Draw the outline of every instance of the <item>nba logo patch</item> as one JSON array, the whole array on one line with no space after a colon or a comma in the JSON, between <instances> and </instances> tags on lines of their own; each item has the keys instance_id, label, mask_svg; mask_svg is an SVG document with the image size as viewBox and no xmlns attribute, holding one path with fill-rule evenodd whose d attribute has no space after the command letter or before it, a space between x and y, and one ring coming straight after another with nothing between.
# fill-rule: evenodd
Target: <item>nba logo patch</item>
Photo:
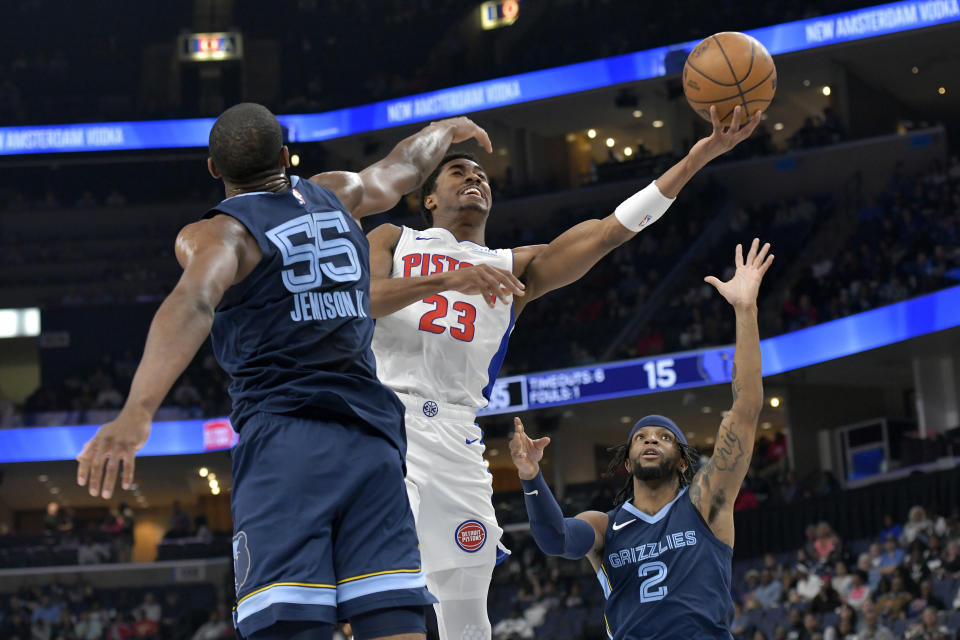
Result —
<instances>
[{"instance_id":1,"label":"nba logo patch","mask_svg":"<svg viewBox=\"0 0 960 640\"><path fill-rule=\"evenodd\" d=\"M305 205L305 200L298 190L294 188L294 189L291 190L293 195L298 202L302 205Z\"/></svg>"},{"instance_id":2,"label":"nba logo patch","mask_svg":"<svg viewBox=\"0 0 960 640\"><path fill-rule=\"evenodd\" d=\"M247 543L247 536L245 532L239 531L233 538L233 554L235 577L235 588L238 592L248 578L251 561L250 554Z\"/></svg>"},{"instance_id":3,"label":"nba logo patch","mask_svg":"<svg viewBox=\"0 0 960 640\"><path fill-rule=\"evenodd\" d=\"M651 220L652 216L648 214L644 218L641 222L639 226L642 227L644 226Z\"/></svg>"},{"instance_id":4,"label":"nba logo patch","mask_svg":"<svg viewBox=\"0 0 960 640\"><path fill-rule=\"evenodd\" d=\"M474 520L470 520L462 523L457 527L455 534L455 540L458 546L464 551L470 553L476 552L484 546L486 538L486 530L484 526L481 522Z\"/></svg>"},{"instance_id":5,"label":"nba logo patch","mask_svg":"<svg viewBox=\"0 0 960 640\"><path fill-rule=\"evenodd\" d=\"M432 401L428 401L423 404L422 410L425 416L430 417L435 417L438 413L438 406L436 402Z\"/></svg>"}]
</instances>

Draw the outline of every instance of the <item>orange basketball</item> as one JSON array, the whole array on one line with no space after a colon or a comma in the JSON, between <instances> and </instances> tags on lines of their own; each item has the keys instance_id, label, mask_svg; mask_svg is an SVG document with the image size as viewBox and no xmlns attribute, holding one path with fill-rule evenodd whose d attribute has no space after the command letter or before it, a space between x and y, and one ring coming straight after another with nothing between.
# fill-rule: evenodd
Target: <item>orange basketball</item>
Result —
<instances>
[{"instance_id":1,"label":"orange basketball","mask_svg":"<svg viewBox=\"0 0 960 640\"><path fill-rule=\"evenodd\" d=\"M743 123L758 110L764 111L773 99L777 85L776 69L771 55L757 39L739 32L720 32L703 40L689 53L682 75L684 93L691 107L706 120L710 121L709 106L716 105L719 117L723 124L730 124L735 106L742 106L741 117Z\"/></svg>"}]
</instances>

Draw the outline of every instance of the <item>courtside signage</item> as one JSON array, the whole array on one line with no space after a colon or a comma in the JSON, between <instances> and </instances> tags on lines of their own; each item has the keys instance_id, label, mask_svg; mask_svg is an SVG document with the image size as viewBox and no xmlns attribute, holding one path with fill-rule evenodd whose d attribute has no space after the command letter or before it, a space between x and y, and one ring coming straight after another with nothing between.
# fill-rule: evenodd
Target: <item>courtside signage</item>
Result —
<instances>
[{"instance_id":1,"label":"courtside signage","mask_svg":"<svg viewBox=\"0 0 960 640\"><path fill-rule=\"evenodd\" d=\"M684 43L501 78L397 99L322 113L278 116L290 142L314 142L585 91L678 73L687 54L698 41ZM15 127L0 127L0 155L129 150L207 146L213 119L178 120ZM756 29L746 32L758 39L774 55L960 21L960 0L903 0L894 3Z\"/></svg>"},{"instance_id":2,"label":"courtside signage","mask_svg":"<svg viewBox=\"0 0 960 640\"><path fill-rule=\"evenodd\" d=\"M661 391L729 383L734 347L729 346L577 368L499 378L493 386L489 405L478 415L492 415L653 393ZM770 376L840 358L939 331L960 326L960 286L952 288L761 341L763 376ZM0 429L0 463L6 463L73 459L97 430L97 425ZM194 454L231 448L238 439L227 418L154 423L149 439L138 456Z\"/></svg>"},{"instance_id":3,"label":"courtside signage","mask_svg":"<svg viewBox=\"0 0 960 640\"><path fill-rule=\"evenodd\" d=\"M620 362L498 379L492 388L489 404L478 415L492 415L653 393L661 391L730 383L734 346L728 346ZM764 375L771 376L877 348L960 325L960 286L760 341Z\"/></svg>"}]
</instances>

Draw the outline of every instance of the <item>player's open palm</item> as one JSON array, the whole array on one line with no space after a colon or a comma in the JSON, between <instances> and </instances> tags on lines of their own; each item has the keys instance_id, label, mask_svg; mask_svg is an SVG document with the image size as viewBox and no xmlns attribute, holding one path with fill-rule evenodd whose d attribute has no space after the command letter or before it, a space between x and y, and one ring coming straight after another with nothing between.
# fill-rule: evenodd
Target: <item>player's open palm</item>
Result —
<instances>
[{"instance_id":1,"label":"player's open palm","mask_svg":"<svg viewBox=\"0 0 960 640\"><path fill-rule=\"evenodd\" d=\"M749 307L756 304L760 284L764 275L774 260L774 254L768 254L771 244L765 243L761 249L759 239L755 237L745 260L742 245L738 244L735 251L735 260L736 270L734 276L726 283L713 276L707 276L704 281L714 286L723 297L734 307Z\"/></svg>"},{"instance_id":2,"label":"player's open palm","mask_svg":"<svg viewBox=\"0 0 960 640\"><path fill-rule=\"evenodd\" d=\"M133 418L122 412L116 419L100 427L94 437L86 443L77 458L78 462L77 482L81 487L88 483L91 496L101 495L106 500L112 496L120 466L122 460L122 475L121 486L127 490L133 482L134 474L134 456L146 442L150 432L151 422L148 418Z\"/></svg>"},{"instance_id":3,"label":"player's open palm","mask_svg":"<svg viewBox=\"0 0 960 640\"><path fill-rule=\"evenodd\" d=\"M515 431L509 445L512 460L517 468L521 479L528 480L535 478L539 472L539 464L543 456L544 449L550 442L550 437L544 437L537 439L532 439L526 435L521 419L514 417Z\"/></svg>"}]
</instances>

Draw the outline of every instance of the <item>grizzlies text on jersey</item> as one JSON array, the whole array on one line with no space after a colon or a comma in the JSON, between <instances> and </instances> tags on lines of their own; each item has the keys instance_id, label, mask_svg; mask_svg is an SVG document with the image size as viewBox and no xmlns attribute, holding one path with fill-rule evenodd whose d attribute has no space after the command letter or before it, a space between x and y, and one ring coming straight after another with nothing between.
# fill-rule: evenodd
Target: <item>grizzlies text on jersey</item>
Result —
<instances>
[{"instance_id":1,"label":"grizzlies text on jersey","mask_svg":"<svg viewBox=\"0 0 960 640\"><path fill-rule=\"evenodd\" d=\"M692 503L685 487L675 499L653 515L643 513L628 502L607 513L609 520L598 579L606 597L604 622L609 636L612 640L671 639L703 638L728 640L732 637L729 630L733 617L733 607L730 589L732 549L716 538Z\"/></svg>"}]
</instances>

